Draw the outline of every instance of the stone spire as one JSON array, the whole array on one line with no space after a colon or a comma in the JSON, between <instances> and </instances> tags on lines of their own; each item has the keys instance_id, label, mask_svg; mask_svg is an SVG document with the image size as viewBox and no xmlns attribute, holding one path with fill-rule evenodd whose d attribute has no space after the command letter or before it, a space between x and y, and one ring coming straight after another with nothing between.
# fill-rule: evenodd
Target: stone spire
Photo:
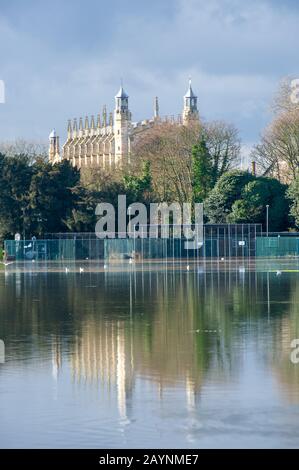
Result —
<instances>
[{"instance_id":1,"label":"stone spire","mask_svg":"<svg viewBox=\"0 0 299 470\"><path fill-rule=\"evenodd\" d=\"M76 138L78 135L78 131L77 120L78 119L74 118L73 125L73 138Z\"/></svg>"},{"instance_id":2,"label":"stone spire","mask_svg":"<svg viewBox=\"0 0 299 470\"><path fill-rule=\"evenodd\" d=\"M103 107L103 127L106 127L107 125L107 109L105 104Z\"/></svg>"},{"instance_id":3,"label":"stone spire","mask_svg":"<svg viewBox=\"0 0 299 470\"><path fill-rule=\"evenodd\" d=\"M90 134L93 135L94 135L95 131L95 122L93 114L91 117L90 128Z\"/></svg>"},{"instance_id":4,"label":"stone spire","mask_svg":"<svg viewBox=\"0 0 299 470\"><path fill-rule=\"evenodd\" d=\"M79 122L79 137L82 137L83 135L83 121L82 117L80 117Z\"/></svg>"},{"instance_id":5,"label":"stone spire","mask_svg":"<svg viewBox=\"0 0 299 470\"><path fill-rule=\"evenodd\" d=\"M70 118L68 121L67 133L67 137L69 141L72 137L72 126Z\"/></svg>"},{"instance_id":6,"label":"stone spire","mask_svg":"<svg viewBox=\"0 0 299 470\"><path fill-rule=\"evenodd\" d=\"M111 111L109 114L109 126L113 126L113 114Z\"/></svg>"},{"instance_id":7,"label":"stone spire","mask_svg":"<svg viewBox=\"0 0 299 470\"><path fill-rule=\"evenodd\" d=\"M85 119L84 133L87 137L89 134L89 120L87 115Z\"/></svg>"}]
</instances>

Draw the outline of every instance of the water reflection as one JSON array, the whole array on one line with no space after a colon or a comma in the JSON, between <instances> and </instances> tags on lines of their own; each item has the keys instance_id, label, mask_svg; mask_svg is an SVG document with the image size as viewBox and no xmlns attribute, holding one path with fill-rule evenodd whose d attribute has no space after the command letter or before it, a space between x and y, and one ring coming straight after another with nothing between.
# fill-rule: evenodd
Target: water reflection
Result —
<instances>
[{"instance_id":1,"label":"water reflection","mask_svg":"<svg viewBox=\"0 0 299 470\"><path fill-rule=\"evenodd\" d=\"M148 404L150 409L156 410L157 404L171 400L177 408L172 411L182 423L188 418L184 433L196 444L199 432L192 420L201 414L205 416L207 400L223 401L223 406L231 406L229 399L234 396L236 410L243 407L240 384L250 367L255 369L252 391L263 386L263 370L271 376L281 399L286 403L299 403L299 369L289 361L291 339L299 336L298 304L299 300L299 278L291 273L278 276L273 272L219 271L208 272L141 272L69 274L53 273L11 274L0 279L0 336L6 343L7 362L0 370L1 388L5 390L6 378L29 367L33 370L35 386L39 388L39 375L37 371L50 365L51 380L62 385L55 399L61 401L66 388L65 372L70 371L69 381L77 397L88 396L92 388L98 397L96 406L109 407L114 398L119 422L128 424L141 419L139 408ZM12 408L13 402L7 398L4 406ZM166 414L163 419L167 422L172 417ZM253 397L251 406L258 406ZM75 404L81 407L79 397ZM277 397L269 396L275 403Z\"/></svg>"}]
</instances>

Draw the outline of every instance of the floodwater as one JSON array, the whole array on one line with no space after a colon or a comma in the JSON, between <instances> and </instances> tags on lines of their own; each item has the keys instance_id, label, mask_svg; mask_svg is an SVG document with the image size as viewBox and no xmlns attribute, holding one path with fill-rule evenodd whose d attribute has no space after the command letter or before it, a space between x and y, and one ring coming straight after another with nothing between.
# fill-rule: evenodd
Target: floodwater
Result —
<instances>
[{"instance_id":1,"label":"floodwater","mask_svg":"<svg viewBox=\"0 0 299 470\"><path fill-rule=\"evenodd\" d=\"M132 448L299 447L299 365L291 362L291 341L299 336L299 275L297 263L250 266L237 262L229 266L224 264L165 267L146 269L134 266L98 270L86 264L84 270L44 269L38 266L22 267L8 266L0 274L0 338L5 342L5 363L0 365L0 448Z\"/></svg>"}]
</instances>

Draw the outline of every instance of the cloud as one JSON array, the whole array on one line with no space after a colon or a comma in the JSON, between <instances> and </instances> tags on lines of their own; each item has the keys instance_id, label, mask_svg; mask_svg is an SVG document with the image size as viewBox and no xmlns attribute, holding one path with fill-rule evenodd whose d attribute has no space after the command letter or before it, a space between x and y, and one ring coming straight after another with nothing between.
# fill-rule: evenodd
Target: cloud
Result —
<instances>
[{"instance_id":1,"label":"cloud","mask_svg":"<svg viewBox=\"0 0 299 470\"><path fill-rule=\"evenodd\" d=\"M207 119L227 119L239 128L244 142L255 142L270 116L267 111L272 95L282 75L297 74L297 28L299 17L299 7L293 2L259 1L245 2L238 0L172 0L145 2L113 0L109 5L96 1L51 2L51 13L45 3L29 0L25 3L16 0L5 5L0 22L0 78L6 81L7 103L0 108L0 138L5 139L17 137L46 138L51 128L56 126L63 139L67 119L86 114L96 114L105 102L111 110L121 77L130 96L130 106L135 120L151 116L154 96L159 95L162 114L176 114L180 112L189 74L199 98L200 113Z\"/></svg>"}]
</instances>

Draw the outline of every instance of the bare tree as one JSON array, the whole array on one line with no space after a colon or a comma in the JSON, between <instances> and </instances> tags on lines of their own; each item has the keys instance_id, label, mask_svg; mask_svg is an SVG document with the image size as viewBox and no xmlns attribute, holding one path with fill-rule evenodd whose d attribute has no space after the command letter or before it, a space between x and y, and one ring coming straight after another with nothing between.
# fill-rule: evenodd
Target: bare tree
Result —
<instances>
[{"instance_id":1,"label":"bare tree","mask_svg":"<svg viewBox=\"0 0 299 470\"><path fill-rule=\"evenodd\" d=\"M208 123L196 123L186 126L173 122L165 122L155 125L134 142L132 159L132 171L136 171L141 162L150 161L153 177L154 191L161 200L176 200L182 203L191 199L192 195L192 149L202 136L205 138L212 161L216 180L226 171L236 166L240 158L240 142L237 130L229 124L219 121Z\"/></svg>"},{"instance_id":2,"label":"bare tree","mask_svg":"<svg viewBox=\"0 0 299 470\"><path fill-rule=\"evenodd\" d=\"M266 130L259 144L254 149L252 155L265 173L287 182L295 178L299 167L299 108L282 112L278 115Z\"/></svg>"},{"instance_id":3,"label":"bare tree","mask_svg":"<svg viewBox=\"0 0 299 470\"><path fill-rule=\"evenodd\" d=\"M241 142L238 134L238 130L232 125L223 121L211 121L203 124L203 129L208 149L212 159L212 163L216 177L219 178L222 174L231 169L237 167L240 162Z\"/></svg>"},{"instance_id":4,"label":"bare tree","mask_svg":"<svg viewBox=\"0 0 299 470\"><path fill-rule=\"evenodd\" d=\"M271 107L274 114L273 120L263 133L260 143L255 146L250 157L255 160L262 171L263 174L275 177L284 182L290 182L296 175L298 170L299 158L299 148L298 144L299 128L299 92L298 82L292 77L284 77L281 81L274 97L273 102Z\"/></svg>"},{"instance_id":5,"label":"bare tree","mask_svg":"<svg viewBox=\"0 0 299 470\"><path fill-rule=\"evenodd\" d=\"M192 147L198 139L200 128L199 124L186 127L174 122L161 122L142 134L140 138L136 137L134 142L131 160L132 169L133 173L145 161L150 161L153 180L154 190L160 200L176 200L181 203L189 199L191 195L191 153Z\"/></svg>"},{"instance_id":6,"label":"bare tree","mask_svg":"<svg viewBox=\"0 0 299 470\"><path fill-rule=\"evenodd\" d=\"M81 167L80 172L80 180L82 185L87 188L96 191L100 191L104 190L109 187L112 183L116 181L117 179L114 174L110 171L106 171L102 168L98 166L94 166L90 167Z\"/></svg>"},{"instance_id":7,"label":"bare tree","mask_svg":"<svg viewBox=\"0 0 299 470\"><path fill-rule=\"evenodd\" d=\"M275 93L271 107L272 111L277 115L281 113L290 112L295 110L299 110L299 100L293 98L296 98L295 93L294 82L295 78L289 76L283 78L279 84L277 92Z\"/></svg>"},{"instance_id":8,"label":"bare tree","mask_svg":"<svg viewBox=\"0 0 299 470\"><path fill-rule=\"evenodd\" d=\"M23 155L27 155L33 163L37 158L47 159L48 155L48 147L46 143L42 141L29 141L22 139L16 139L15 141L9 142L8 141L4 142L0 142L0 152L8 156Z\"/></svg>"}]
</instances>

